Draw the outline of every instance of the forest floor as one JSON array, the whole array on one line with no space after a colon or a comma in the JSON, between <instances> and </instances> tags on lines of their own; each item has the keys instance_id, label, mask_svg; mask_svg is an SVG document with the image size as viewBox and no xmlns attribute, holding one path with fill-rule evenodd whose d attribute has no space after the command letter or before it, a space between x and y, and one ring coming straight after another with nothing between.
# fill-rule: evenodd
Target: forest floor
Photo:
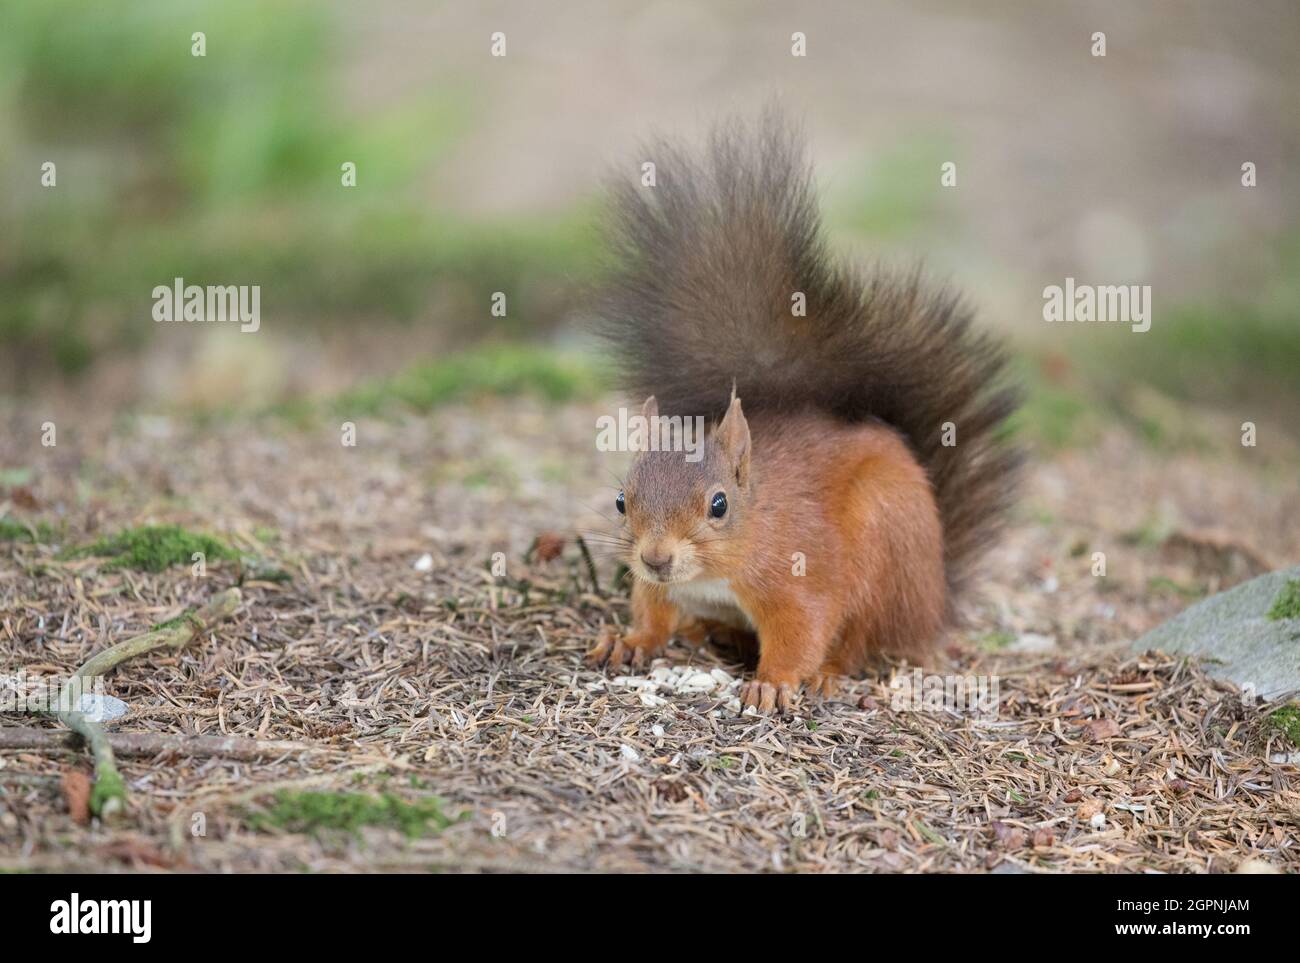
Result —
<instances>
[{"instance_id":1,"label":"forest floor","mask_svg":"<svg viewBox=\"0 0 1300 963\"><path fill-rule=\"evenodd\" d=\"M645 675L592 671L581 659L604 627L627 622L627 601L610 558L587 559L575 533L600 527L616 484L591 442L597 404L545 405L520 397L450 405L426 414L357 421L357 446L341 445L337 420L231 416L219 419L88 417L41 448L38 426L14 414L0 438L0 521L0 667L34 677L67 674L93 653L239 585L241 608L182 651L146 654L114 670L106 688L131 708L110 731L177 737L160 751L120 755L130 807L114 821L84 820L85 751L22 741L20 730L58 728L31 716L0 712L0 842L0 870L363 871L403 869L585 871L1232 871L1249 858L1300 871L1300 770L1260 705L1184 660L1130 653L1126 643L1207 593L1300 556L1294 448L1239 448L1228 420L1219 446L1156 446L1121 427L1104 428L1087 446L1038 451L1013 526L991 559L986 589L970 603L971 626L949 639L939 671L995 682L997 708L988 714L900 705L894 680L912 678L903 668L855 681L832 700L805 696L790 717L737 716L733 697L744 669L715 651L676 645ZM216 536L237 553L195 577L188 560L154 573L67 549L161 523ZM203 754L200 735L294 742L262 759Z\"/></svg>"}]
</instances>

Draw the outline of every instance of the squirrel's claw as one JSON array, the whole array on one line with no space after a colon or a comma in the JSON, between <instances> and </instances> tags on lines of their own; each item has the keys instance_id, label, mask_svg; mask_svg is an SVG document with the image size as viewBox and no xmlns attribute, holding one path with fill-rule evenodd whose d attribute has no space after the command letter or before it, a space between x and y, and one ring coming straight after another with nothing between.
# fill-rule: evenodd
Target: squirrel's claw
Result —
<instances>
[{"instance_id":1,"label":"squirrel's claw","mask_svg":"<svg viewBox=\"0 0 1300 963\"><path fill-rule=\"evenodd\" d=\"M842 678L838 675L826 673L815 677L808 685L808 692L829 699L836 697L839 693Z\"/></svg>"},{"instance_id":2,"label":"squirrel's claw","mask_svg":"<svg viewBox=\"0 0 1300 963\"><path fill-rule=\"evenodd\" d=\"M743 684L739 698L743 709L752 706L760 713L766 714L778 711L785 713L791 709L793 697L792 687L784 684L778 685L756 680Z\"/></svg>"},{"instance_id":3,"label":"squirrel's claw","mask_svg":"<svg viewBox=\"0 0 1300 963\"><path fill-rule=\"evenodd\" d=\"M589 666L597 668L607 664L616 666L622 663L625 656L625 648L621 639L616 633L606 630L601 636L596 645L585 654L585 660Z\"/></svg>"},{"instance_id":4,"label":"squirrel's claw","mask_svg":"<svg viewBox=\"0 0 1300 963\"><path fill-rule=\"evenodd\" d=\"M636 643L635 637L624 639L616 630L606 629L597 644L585 654L585 661L595 669L604 666L615 668L629 662L632 668L642 668L658 648L654 646Z\"/></svg>"}]
</instances>

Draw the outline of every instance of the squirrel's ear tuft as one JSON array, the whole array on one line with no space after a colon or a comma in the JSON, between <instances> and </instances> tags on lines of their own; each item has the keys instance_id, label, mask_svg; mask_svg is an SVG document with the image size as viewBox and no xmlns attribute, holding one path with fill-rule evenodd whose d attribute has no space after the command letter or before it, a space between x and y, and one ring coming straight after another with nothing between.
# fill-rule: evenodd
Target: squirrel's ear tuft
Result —
<instances>
[{"instance_id":1,"label":"squirrel's ear tuft","mask_svg":"<svg viewBox=\"0 0 1300 963\"><path fill-rule=\"evenodd\" d=\"M655 395L650 395L643 404L641 413L643 418L648 422L658 417L658 404Z\"/></svg>"},{"instance_id":2,"label":"squirrel's ear tuft","mask_svg":"<svg viewBox=\"0 0 1300 963\"><path fill-rule=\"evenodd\" d=\"M733 386L732 398L725 416L715 432L715 438L720 448L734 472L737 484L742 487L747 486L750 462L750 433L740 400L735 394Z\"/></svg>"}]
</instances>

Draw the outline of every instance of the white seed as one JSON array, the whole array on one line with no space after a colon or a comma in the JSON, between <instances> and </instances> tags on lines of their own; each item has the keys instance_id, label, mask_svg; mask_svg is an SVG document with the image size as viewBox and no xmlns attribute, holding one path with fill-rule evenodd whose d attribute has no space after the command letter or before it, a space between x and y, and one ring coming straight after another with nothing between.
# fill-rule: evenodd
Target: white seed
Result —
<instances>
[{"instance_id":1,"label":"white seed","mask_svg":"<svg viewBox=\"0 0 1300 963\"><path fill-rule=\"evenodd\" d=\"M613 684L621 686L646 690L653 690L657 688L656 684L653 680L632 676L621 676L612 680Z\"/></svg>"},{"instance_id":2,"label":"white seed","mask_svg":"<svg viewBox=\"0 0 1300 963\"><path fill-rule=\"evenodd\" d=\"M1257 874L1278 875L1283 874L1281 870L1263 860L1255 858L1248 858L1240 863L1235 872L1238 874Z\"/></svg>"},{"instance_id":3,"label":"white seed","mask_svg":"<svg viewBox=\"0 0 1300 963\"><path fill-rule=\"evenodd\" d=\"M703 672L695 672L690 675L682 678L678 685L679 690L684 689L704 691L709 691L717 686L717 681L713 678L711 674Z\"/></svg>"}]
</instances>

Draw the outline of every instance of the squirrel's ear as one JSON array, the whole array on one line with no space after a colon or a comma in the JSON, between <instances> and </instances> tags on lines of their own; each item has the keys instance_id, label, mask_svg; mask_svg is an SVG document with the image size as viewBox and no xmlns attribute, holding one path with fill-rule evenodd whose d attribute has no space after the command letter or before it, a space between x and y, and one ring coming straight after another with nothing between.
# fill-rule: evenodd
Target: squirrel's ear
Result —
<instances>
[{"instance_id":1,"label":"squirrel's ear","mask_svg":"<svg viewBox=\"0 0 1300 963\"><path fill-rule=\"evenodd\" d=\"M655 395L650 395L643 404L641 413L643 418L648 422L658 417L658 405Z\"/></svg>"},{"instance_id":2,"label":"squirrel's ear","mask_svg":"<svg viewBox=\"0 0 1300 963\"><path fill-rule=\"evenodd\" d=\"M750 461L750 449L751 437L740 399L734 395L733 388L733 396L725 416L715 432L715 438L734 471L737 482L741 487L747 486Z\"/></svg>"}]
</instances>

